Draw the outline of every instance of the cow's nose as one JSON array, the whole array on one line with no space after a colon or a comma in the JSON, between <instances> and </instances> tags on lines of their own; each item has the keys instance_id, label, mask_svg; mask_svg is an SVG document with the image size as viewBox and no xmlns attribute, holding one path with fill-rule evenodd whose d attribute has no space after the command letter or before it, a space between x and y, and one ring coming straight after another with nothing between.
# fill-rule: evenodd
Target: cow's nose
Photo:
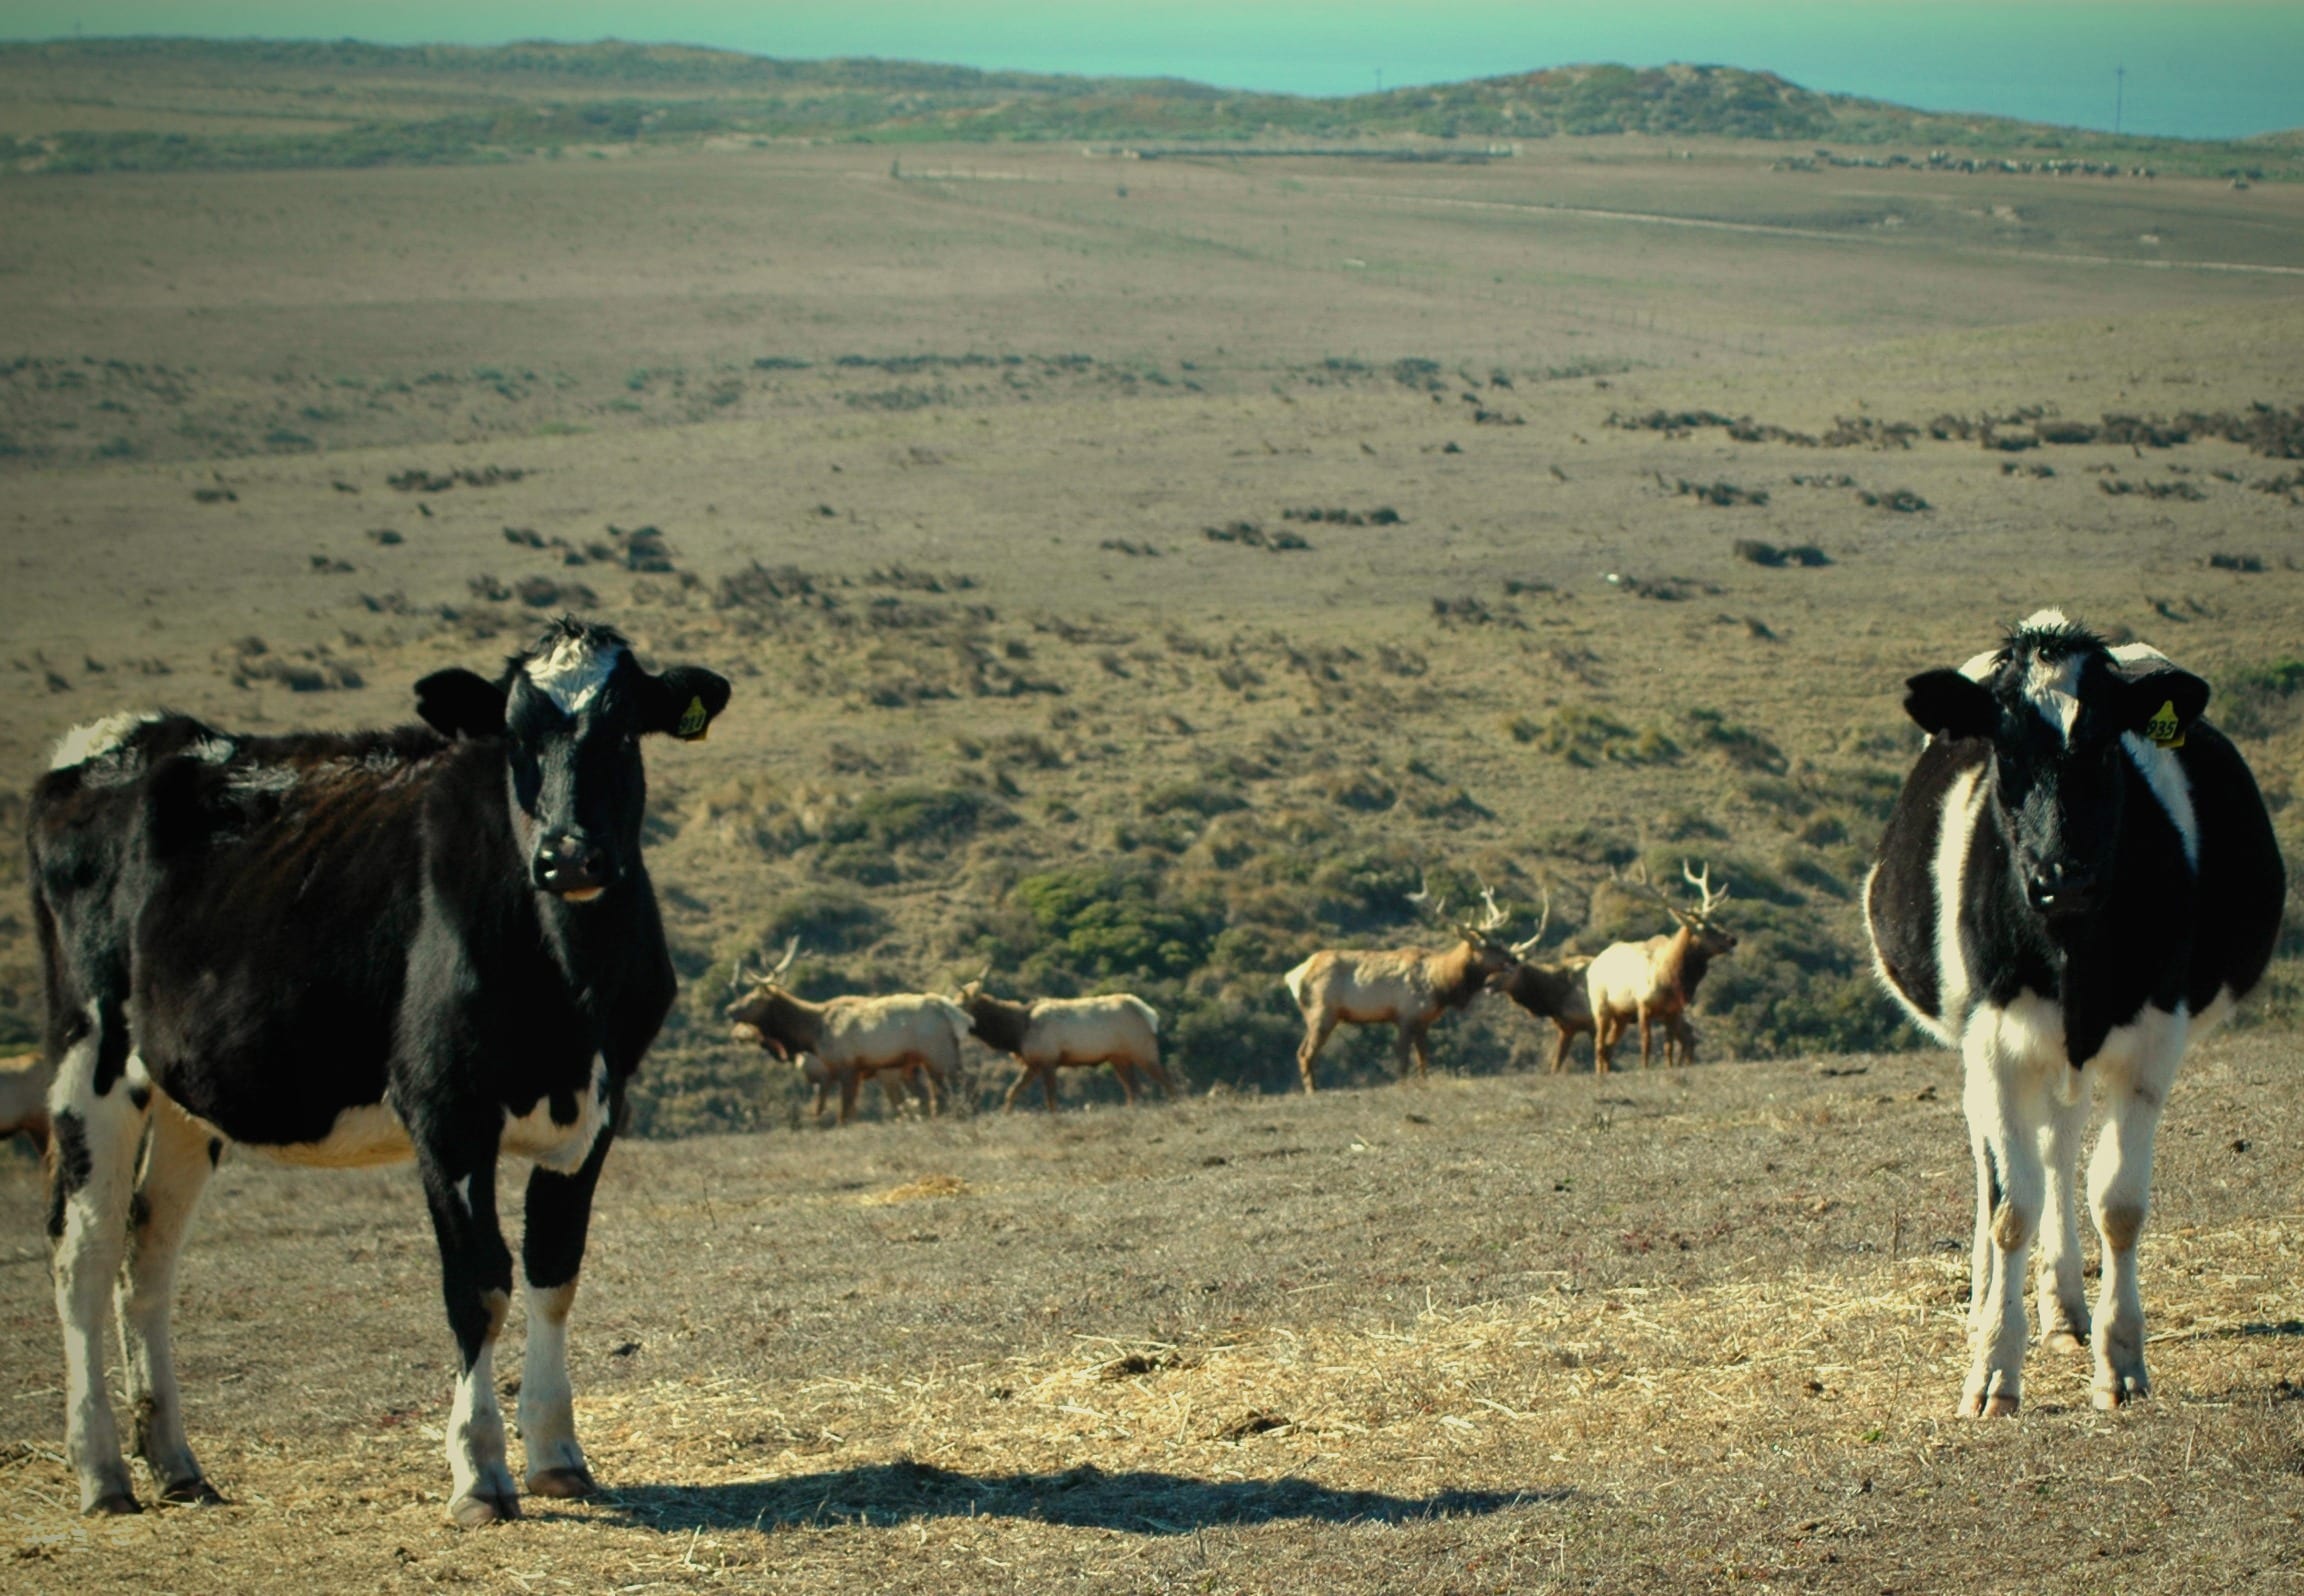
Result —
<instances>
[{"instance_id":1,"label":"cow's nose","mask_svg":"<svg viewBox=\"0 0 2304 1596\"><path fill-rule=\"evenodd\" d=\"M563 894L593 892L609 884L606 852L574 833L562 833L546 838L539 847L533 861L534 881L539 888Z\"/></svg>"},{"instance_id":2,"label":"cow's nose","mask_svg":"<svg viewBox=\"0 0 2304 1596\"><path fill-rule=\"evenodd\" d=\"M2058 916L2080 913L2092 906L2096 893L2096 874L2086 868L2057 861L2036 866L2029 874L2027 882L2028 897L2034 909L2045 915Z\"/></svg>"}]
</instances>

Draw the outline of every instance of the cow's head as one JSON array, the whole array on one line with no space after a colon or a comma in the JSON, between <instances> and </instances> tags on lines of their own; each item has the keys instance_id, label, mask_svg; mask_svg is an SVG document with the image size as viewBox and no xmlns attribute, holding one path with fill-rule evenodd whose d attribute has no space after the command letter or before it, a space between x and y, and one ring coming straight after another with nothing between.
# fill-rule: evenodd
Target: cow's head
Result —
<instances>
[{"instance_id":1,"label":"cow's head","mask_svg":"<svg viewBox=\"0 0 2304 1596\"><path fill-rule=\"evenodd\" d=\"M504 744L514 832L535 889L570 903L588 903L632 876L638 864L646 792L639 738L651 732L698 740L730 698L730 683L708 670L679 665L651 675L633 657L624 639L611 628L563 618L528 650L511 658L504 676L493 683L467 670L449 670L424 678L417 686L419 715L450 737L500 738Z\"/></svg>"},{"instance_id":2,"label":"cow's head","mask_svg":"<svg viewBox=\"0 0 2304 1596\"><path fill-rule=\"evenodd\" d=\"M1984 739L1992 748L1991 806L2029 906L2051 922L2074 920L2098 907L2110 885L2128 783L2122 766L2132 751L2149 755L2149 745L2179 746L2208 703L2209 685L2145 648L2115 651L2055 610L2043 610L2017 626L2002 648L1957 670L1939 669L1909 679L1906 712L1934 737Z\"/></svg>"}]
</instances>

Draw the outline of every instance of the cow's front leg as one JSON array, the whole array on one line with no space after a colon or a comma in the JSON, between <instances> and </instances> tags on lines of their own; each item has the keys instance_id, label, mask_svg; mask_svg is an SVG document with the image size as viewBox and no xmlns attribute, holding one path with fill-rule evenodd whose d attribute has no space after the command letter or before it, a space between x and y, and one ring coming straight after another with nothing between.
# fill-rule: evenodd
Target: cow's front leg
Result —
<instances>
[{"instance_id":1,"label":"cow's front leg","mask_svg":"<svg viewBox=\"0 0 2304 1596\"><path fill-rule=\"evenodd\" d=\"M442 1258L443 1296L460 1357L460 1372L447 1428L446 1450L454 1486L447 1514L454 1523L470 1527L519 1516L517 1491L507 1466L505 1428L494 1385L493 1354L509 1308L511 1257L500 1232L495 1203L495 1144L450 1152L420 1151L423 1178Z\"/></svg>"},{"instance_id":2,"label":"cow's front leg","mask_svg":"<svg viewBox=\"0 0 2304 1596\"><path fill-rule=\"evenodd\" d=\"M115 1294L126 1392L134 1420L135 1450L147 1461L164 1502L213 1503L223 1499L204 1477L185 1435L178 1382L173 1365L169 1324L176 1263L183 1240L221 1145L164 1095L154 1106L144 1166L129 1213L128 1256Z\"/></svg>"},{"instance_id":3,"label":"cow's front leg","mask_svg":"<svg viewBox=\"0 0 2304 1596\"><path fill-rule=\"evenodd\" d=\"M577 1291L595 1185L613 1135L604 1129L585 1163L566 1175L539 1166L531 1173L526 1192L522 1257L526 1291L527 1332L517 1416L526 1456L525 1488L537 1497L586 1498L598 1490L575 1432L567 1357L566 1325Z\"/></svg>"},{"instance_id":4,"label":"cow's front leg","mask_svg":"<svg viewBox=\"0 0 2304 1596\"><path fill-rule=\"evenodd\" d=\"M2027 1335L2025 1293L2029 1254L2039 1228L2047 1188L2041 1158L2042 1128L2048 1109L2030 1060L2006 1058L1991 1036L1972 1033L1964 1049L1964 1105L1980 1160L1979 1191L1993 1198L1991 1212L1978 1214L1980 1299L1971 1305L1971 1365L1957 1412L1968 1417L2012 1416L2018 1411Z\"/></svg>"},{"instance_id":5,"label":"cow's front leg","mask_svg":"<svg viewBox=\"0 0 2304 1596\"><path fill-rule=\"evenodd\" d=\"M2183 1020L2162 1021L2174 1035L2161 1052L2140 1058L2130 1079L2106 1080L2105 1122L2089 1167L2089 1195L2102 1246L2101 1280L2094 1327L2091 1403L2099 1409L2112 1409L2151 1394L2144 1358L2145 1326L2138 1282L2136 1247L2147 1214L2153 1152L2157 1126L2182 1053L2184 1038Z\"/></svg>"}]
</instances>

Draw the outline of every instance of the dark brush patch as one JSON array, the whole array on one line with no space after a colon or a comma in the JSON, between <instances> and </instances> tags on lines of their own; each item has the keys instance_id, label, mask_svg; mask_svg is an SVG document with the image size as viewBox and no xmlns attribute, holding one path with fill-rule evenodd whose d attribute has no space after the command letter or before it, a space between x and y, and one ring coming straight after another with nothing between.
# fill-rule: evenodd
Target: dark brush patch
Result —
<instances>
[{"instance_id":1,"label":"dark brush patch","mask_svg":"<svg viewBox=\"0 0 2304 1596\"><path fill-rule=\"evenodd\" d=\"M70 1199L88 1184L92 1174L92 1163L82 1117L71 1110L64 1110L54 1116L51 1142L53 1162L50 1186L47 1232L52 1241L60 1241L64 1232L64 1215Z\"/></svg>"}]
</instances>

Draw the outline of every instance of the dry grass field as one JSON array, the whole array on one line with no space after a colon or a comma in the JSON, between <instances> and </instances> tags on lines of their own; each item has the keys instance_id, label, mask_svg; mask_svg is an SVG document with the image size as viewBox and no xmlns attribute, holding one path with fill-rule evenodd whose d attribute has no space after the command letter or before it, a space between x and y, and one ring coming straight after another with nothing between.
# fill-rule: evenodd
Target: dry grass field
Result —
<instances>
[{"instance_id":1,"label":"dry grass field","mask_svg":"<svg viewBox=\"0 0 2304 1596\"><path fill-rule=\"evenodd\" d=\"M652 863L688 991L646 1073L639 1138L612 1159L576 1339L578 1411L609 1497L477 1536L438 1523L449 1358L426 1231L406 1172L324 1178L233 1161L192 1240L178 1324L196 1445L234 1505L90 1525L71 1518L33 1163L0 1162L0 1501L12 1589L781 1586L797 1590L2295 1589L2303 1556L2295 1049L2304 1003L2293 928L2264 1004L2196 1057L2170 1113L2143 1269L2160 1399L2136 1414L2088 1413L2080 1368L2042 1368L2019 1424L1954 1425L1970 1179L1952 1061L1910 1045L1868 978L1853 895L1914 738L1896 708L1905 675L1970 655L2041 602L2160 646L2213 681L2294 861L2304 857L2304 468L2293 458L2304 356L2304 187L1780 167L1777 145L1556 138L1486 164L1104 158L1071 146L722 145L423 170L0 177L0 787L20 794L68 724L159 701L245 728L400 718L424 670L490 661L564 607L617 622L651 658L710 664L738 687L710 742L653 754ZM1699 1002L1705 1063L1669 1076L1533 1076L1550 1038L1498 1004L1443 1024L1430 1087L1389 1087L1382 1039L1337 1040L1331 1097L1285 1097L1296 1027L1276 976L1312 946L1415 937L1410 889L1485 881L1573 949L1656 928L1610 873L1710 858L1744 941ZM809 991L949 985L992 963L995 990L1137 988L1159 1004L1186 1101L1123 1113L1104 1082L1067 1082L1067 1117L980 1116L995 1066L950 1119L807 1128L794 1082L727 1042L715 1015L732 965L798 933ZM0 869L0 1045L29 1046L37 998L16 853Z\"/></svg>"},{"instance_id":2,"label":"dry grass field","mask_svg":"<svg viewBox=\"0 0 2304 1596\"><path fill-rule=\"evenodd\" d=\"M1960 1370L1969 1177L1950 1061L1911 1052L1609 1078L1529 1076L1068 1115L627 1143L608 1167L574 1342L579 1419L607 1496L480 1534L446 1527L440 1448L452 1369L418 1197L405 1170L335 1177L231 1161L189 1251L178 1321L195 1443L232 1506L82 1522L57 1453L59 1395L32 1163L0 1170L0 1490L16 1591L399 1588L1456 1592L1669 1589L2282 1591L2298 1587L2304 1372L2294 1258L2304 1239L2292 1039L2261 1034L2217 1042L2195 1059L2168 1122L2143 1265L2157 1397L2116 1417L2087 1409L2084 1360L2036 1357L2025 1417L1989 1426L1950 1418Z\"/></svg>"}]
</instances>

